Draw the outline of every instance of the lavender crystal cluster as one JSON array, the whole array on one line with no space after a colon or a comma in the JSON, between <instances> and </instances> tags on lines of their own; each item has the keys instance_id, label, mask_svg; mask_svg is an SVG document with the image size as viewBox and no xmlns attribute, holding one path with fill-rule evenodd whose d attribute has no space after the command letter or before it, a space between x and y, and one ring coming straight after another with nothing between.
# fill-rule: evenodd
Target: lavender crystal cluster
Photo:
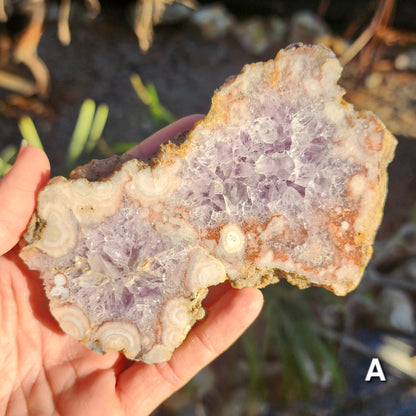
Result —
<instances>
[{"instance_id":1,"label":"lavender crystal cluster","mask_svg":"<svg viewBox=\"0 0 416 416\"><path fill-rule=\"evenodd\" d=\"M273 215L283 216L298 233L307 233L302 245L306 246L311 239L328 239L327 228L314 225L319 212L337 209L350 210L354 202L344 197L346 180L361 170L362 166L352 160L348 163L332 151L336 145L333 140L339 126L324 114L324 95L307 96L302 86L297 90L285 91L262 94L260 104L257 95L248 98L250 111L247 119L239 125L224 126L219 134L215 134L195 148L184 169L184 182L175 195L175 204L184 204L191 214L190 222L197 228L212 228L225 223L235 223L242 227L251 217L266 222ZM282 238L273 242L274 247L284 250L292 247L295 240ZM329 260L332 255L328 251L323 258ZM298 247L300 255L303 247Z\"/></svg>"},{"instance_id":2,"label":"lavender crystal cluster","mask_svg":"<svg viewBox=\"0 0 416 416\"><path fill-rule=\"evenodd\" d=\"M157 233L148 221L140 217L139 208L126 198L120 210L97 227L88 227L81 231L75 254L75 262L67 276L70 296L67 301L80 304L87 312L93 326L109 319L113 320L122 319L137 323L143 332L147 332L149 327L154 327L158 316L158 312L166 299L178 293L183 285L183 273L179 271L184 262L183 256L176 263L172 261L175 254L182 253L179 247L174 247L170 239ZM88 280L84 277L86 271L92 271L96 275L110 278L103 280L92 278ZM142 266L146 259L153 258L159 254L160 258L142 269Z\"/></svg>"}]
</instances>

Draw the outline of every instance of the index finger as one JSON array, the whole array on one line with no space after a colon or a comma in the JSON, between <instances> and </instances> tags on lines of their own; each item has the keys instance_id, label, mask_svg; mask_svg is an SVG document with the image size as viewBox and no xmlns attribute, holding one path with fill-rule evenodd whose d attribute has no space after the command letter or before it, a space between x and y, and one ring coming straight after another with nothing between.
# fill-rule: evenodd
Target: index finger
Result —
<instances>
[{"instance_id":1,"label":"index finger","mask_svg":"<svg viewBox=\"0 0 416 416\"><path fill-rule=\"evenodd\" d=\"M172 139L178 134L184 131L191 129L197 121L198 121L205 116L202 114L196 114L187 116L180 119L167 126L155 133L145 140L128 151L127 153L137 158L145 158L149 157L155 153L159 148L160 144L168 140Z\"/></svg>"}]
</instances>

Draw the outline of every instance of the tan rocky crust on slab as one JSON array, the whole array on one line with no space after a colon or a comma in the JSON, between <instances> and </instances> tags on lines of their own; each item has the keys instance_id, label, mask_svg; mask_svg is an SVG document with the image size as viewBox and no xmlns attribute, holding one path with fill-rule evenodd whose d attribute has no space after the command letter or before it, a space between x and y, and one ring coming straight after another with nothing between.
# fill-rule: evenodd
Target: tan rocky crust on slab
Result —
<instances>
[{"instance_id":1,"label":"tan rocky crust on slab","mask_svg":"<svg viewBox=\"0 0 416 416\"><path fill-rule=\"evenodd\" d=\"M52 313L65 331L97 352L122 351L128 358L153 363L168 360L175 348L179 346L194 323L205 315L201 305L209 287L228 279L234 287L261 287L284 278L302 288L312 285L323 286L341 296L355 288L372 253L372 245L381 219L387 184L387 165L392 159L396 141L373 113L356 111L342 99L344 92L337 84L342 70L334 54L322 46L293 45L281 51L274 60L245 66L240 75L231 79L215 93L209 114L194 127L182 144L167 143L150 164L124 156L91 163L72 172L71 179L56 177L40 192L36 211L27 232L21 255L30 268L41 272Z\"/></svg>"}]
</instances>

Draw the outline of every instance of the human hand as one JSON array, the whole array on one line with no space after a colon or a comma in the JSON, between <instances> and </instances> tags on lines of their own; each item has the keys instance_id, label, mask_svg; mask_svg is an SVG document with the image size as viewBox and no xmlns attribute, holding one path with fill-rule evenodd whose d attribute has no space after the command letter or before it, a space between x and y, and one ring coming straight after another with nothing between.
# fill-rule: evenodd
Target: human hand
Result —
<instances>
[{"instance_id":1,"label":"human hand","mask_svg":"<svg viewBox=\"0 0 416 416\"><path fill-rule=\"evenodd\" d=\"M0 372L2 379L0 386L0 414L80 414L84 415L101 414L125 414L146 415L153 411L158 405L192 378L196 373L230 346L256 318L262 306L262 295L258 289L250 288L239 290L231 288L227 283L213 288L203 304L208 311L206 318L195 325L184 342L174 353L169 362L151 365L130 361L121 354L115 352L102 356L91 351L61 330L49 311L48 302L37 272L29 270L18 257L19 248L16 244L23 233L34 210L39 189L46 184L49 176L49 163L45 154L38 148L27 146L21 150L12 169L0 182L0 255L0 332ZM128 152L138 157L148 157L158 148L159 144L190 128L201 116L196 115L183 118L158 132Z\"/></svg>"}]
</instances>

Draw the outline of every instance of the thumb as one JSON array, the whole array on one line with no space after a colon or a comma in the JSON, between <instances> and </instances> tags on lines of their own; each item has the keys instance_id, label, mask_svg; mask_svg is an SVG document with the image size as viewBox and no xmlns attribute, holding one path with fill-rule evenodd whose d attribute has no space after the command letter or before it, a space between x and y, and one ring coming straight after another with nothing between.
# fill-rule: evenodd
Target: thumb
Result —
<instances>
[{"instance_id":1,"label":"thumb","mask_svg":"<svg viewBox=\"0 0 416 416\"><path fill-rule=\"evenodd\" d=\"M50 167L48 159L46 155L41 149L31 146L26 145L21 148L12 169L0 181L0 255L4 254L14 247L25 230L36 205L37 195L41 187L45 185L49 178Z\"/></svg>"}]
</instances>

